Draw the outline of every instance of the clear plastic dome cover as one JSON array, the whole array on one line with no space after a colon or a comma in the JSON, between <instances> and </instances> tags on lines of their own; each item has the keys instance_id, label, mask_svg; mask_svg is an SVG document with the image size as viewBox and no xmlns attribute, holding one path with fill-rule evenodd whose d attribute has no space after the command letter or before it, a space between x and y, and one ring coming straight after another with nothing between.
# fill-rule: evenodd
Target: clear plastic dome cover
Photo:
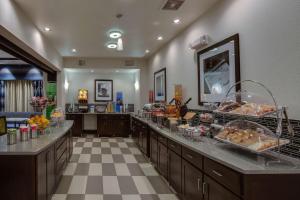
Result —
<instances>
[{"instance_id":1,"label":"clear plastic dome cover","mask_svg":"<svg viewBox=\"0 0 300 200\"><path fill-rule=\"evenodd\" d=\"M214 137L217 139L227 143L233 144L251 151L260 152L273 148L277 147L277 146L286 144L290 141L283 139L278 140L277 136L272 131L265 127L257 123L245 120L235 120L226 124L222 130Z\"/></svg>"},{"instance_id":2,"label":"clear plastic dome cover","mask_svg":"<svg viewBox=\"0 0 300 200\"><path fill-rule=\"evenodd\" d=\"M250 80L244 80L231 87L228 91L225 97L216 111L222 113L240 115L244 115L258 117L262 117L269 114L274 113L278 110L278 106L276 101L273 95L268 88L267 88L262 84L256 81ZM236 89L239 85L243 90L236 91Z\"/></svg>"}]
</instances>

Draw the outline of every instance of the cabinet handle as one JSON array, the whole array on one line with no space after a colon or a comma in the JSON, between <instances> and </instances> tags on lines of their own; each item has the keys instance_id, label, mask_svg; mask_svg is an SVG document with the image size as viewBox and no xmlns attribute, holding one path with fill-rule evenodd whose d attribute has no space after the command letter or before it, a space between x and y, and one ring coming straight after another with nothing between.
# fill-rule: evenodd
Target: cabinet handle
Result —
<instances>
[{"instance_id":1,"label":"cabinet handle","mask_svg":"<svg viewBox=\"0 0 300 200\"><path fill-rule=\"evenodd\" d=\"M175 145L171 144L169 145L173 148L175 148Z\"/></svg>"},{"instance_id":2,"label":"cabinet handle","mask_svg":"<svg viewBox=\"0 0 300 200\"><path fill-rule=\"evenodd\" d=\"M199 177L197 180L197 186L199 192L200 190L200 181L201 181Z\"/></svg>"},{"instance_id":3,"label":"cabinet handle","mask_svg":"<svg viewBox=\"0 0 300 200\"><path fill-rule=\"evenodd\" d=\"M216 175L220 177L222 177L224 176L220 173L214 170L211 171Z\"/></svg>"},{"instance_id":4,"label":"cabinet handle","mask_svg":"<svg viewBox=\"0 0 300 200\"><path fill-rule=\"evenodd\" d=\"M203 182L202 187L202 192L204 196L206 193L207 183Z\"/></svg>"},{"instance_id":5,"label":"cabinet handle","mask_svg":"<svg viewBox=\"0 0 300 200\"><path fill-rule=\"evenodd\" d=\"M193 156L189 155L191 154L186 154L187 157L191 159L193 159Z\"/></svg>"}]
</instances>

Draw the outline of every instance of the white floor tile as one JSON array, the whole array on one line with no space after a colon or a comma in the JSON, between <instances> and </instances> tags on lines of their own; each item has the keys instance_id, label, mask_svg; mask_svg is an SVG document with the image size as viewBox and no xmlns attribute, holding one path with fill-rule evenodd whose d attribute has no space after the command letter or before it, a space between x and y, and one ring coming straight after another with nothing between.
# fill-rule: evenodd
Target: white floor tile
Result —
<instances>
[{"instance_id":1,"label":"white floor tile","mask_svg":"<svg viewBox=\"0 0 300 200\"><path fill-rule=\"evenodd\" d=\"M117 142L115 138L109 138L109 142Z\"/></svg>"},{"instance_id":2,"label":"white floor tile","mask_svg":"<svg viewBox=\"0 0 300 200\"><path fill-rule=\"evenodd\" d=\"M76 163L69 163L66 168L63 174L63 175L67 175L70 176L74 175L77 165Z\"/></svg>"},{"instance_id":3,"label":"white floor tile","mask_svg":"<svg viewBox=\"0 0 300 200\"><path fill-rule=\"evenodd\" d=\"M139 194L156 194L156 193L151 184L147 178L148 177L142 176L134 176L132 177L138 190Z\"/></svg>"},{"instance_id":4,"label":"white floor tile","mask_svg":"<svg viewBox=\"0 0 300 200\"><path fill-rule=\"evenodd\" d=\"M78 161L80 163L89 163L90 161L91 155L89 154L81 154Z\"/></svg>"},{"instance_id":5,"label":"white floor tile","mask_svg":"<svg viewBox=\"0 0 300 200\"><path fill-rule=\"evenodd\" d=\"M83 147L92 147L92 142L85 142Z\"/></svg>"},{"instance_id":6,"label":"white floor tile","mask_svg":"<svg viewBox=\"0 0 300 200\"><path fill-rule=\"evenodd\" d=\"M101 139L99 138L95 138L94 137L93 142L101 142Z\"/></svg>"},{"instance_id":7,"label":"white floor tile","mask_svg":"<svg viewBox=\"0 0 300 200\"><path fill-rule=\"evenodd\" d=\"M87 176L73 176L68 193L69 194L85 194L87 181Z\"/></svg>"},{"instance_id":8,"label":"white floor tile","mask_svg":"<svg viewBox=\"0 0 300 200\"><path fill-rule=\"evenodd\" d=\"M132 154L137 155L138 155L142 154L140 150L137 148L129 148Z\"/></svg>"},{"instance_id":9,"label":"white floor tile","mask_svg":"<svg viewBox=\"0 0 300 200\"><path fill-rule=\"evenodd\" d=\"M66 194L54 194L51 199L52 200L66 200L67 196Z\"/></svg>"},{"instance_id":10,"label":"white floor tile","mask_svg":"<svg viewBox=\"0 0 300 200\"><path fill-rule=\"evenodd\" d=\"M152 165L148 163L141 163L143 164L139 164L142 170L146 176L156 176L160 175L158 173Z\"/></svg>"},{"instance_id":11,"label":"white floor tile","mask_svg":"<svg viewBox=\"0 0 300 200\"><path fill-rule=\"evenodd\" d=\"M97 163L98 164L94 163L91 163L89 167L89 171L88 175L91 176L101 176L102 174L102 165Z\"/></svg>"},{"instance_id":12,"label":"white floor tile","mask_svg":"<svg viewBox=\"0 0 300 200\"><path fill-rule=\"evenodd\" d=\"M81 154L82 150L82 147L74 147L73 150L73 154Z\"/></svg>"},{"instance_id":13,"label":"white floor tile","mask_svg":"<svg viewBox=\"0 0 300 200\"><path fill-rule=\"evenodd\" d=\"M117 176L130 176L130 172L127 165L124 163L116 163L115 166L115 168Z\"/></svg>"},{"instance_id":14,"label":"white floor tile","mask_svg":"<svg viewBox=\"0 0 300 200\"><path fill-rule=\"evenodd\" d=\"M118 182L117 176L103 176L103 193L106 194L119 194L121 193L120 190Z\"/></svg>"},{"instance_id":15,"label":"white floor tile","mask_svg":"<svg viewBox=\"0 0 300 200\"><path fill-rule=\"evenodd\" d=\"M112 155L108 154L102 154L102 163L113 163L113 159Z\"/></svg>"},{"instance_id":16,"label":"white floor tile","mask_svg":"<svg viewBox=\"0 0 300 200\"><path fill-rule=\"evenodd\" d=\"M120 148L111 148L112 155L113 154L121 154L121 152Z\"/></svg>"},{"instance_id":17,"label":"white floor tile","mask_svg":"<svg viewBox=\"0 0 300 200\"><path fill-rule=\"evenodd\" d=\"M133 155L123 155L124 159L126 163L137 163L137 161Z\"/></svg>"},{"instance_id":18,"label":"white floor tile","mask_svg":"<svg viewBox=\"0 0 300 200\"><path fill-rule=\"evenodd\" d=\"M92 150L92 154L101 154L101 148L99 147L93 147Z\"/></svg>"},{"instance_id":19,"label":"white floor tile","mask_svg":"<svg viewBox=\"0 0 300 200\"><path fill-rule=\"evenodd\" d=\"M128 146L125 142L121 142L118 144L120 148L128 148Z\"/></svg>"},{"instance_id":20,"label":"white floor tile","mask_svg":"<svg viewBox=\"0 0 300 200\"><path fill-rule=\"evenodd\" d=\"M77 142L85 142L85 138L79 138L78 137Z\"/></svg>"},{"instance_id":21,"label":"white floor tile","mask_svg":"<svg viewBox=\"0 0 300 200\"><path fill-rule=\"evenodd\" d=\"M141 199L140 195L122 195L122 200L141 200Z\"/></svg>"},{"instance_id":22,"label":"white floor tile","mask_svg":"<svg viewBox=\"0 0 300 200\"><path fill-rule=\"evenodd\" d=\"M111 147L110 146L109 142L101 142L101 147L107 148Z\"/></svg>"},{"instance_id":23,"label":"white floor tile","mask_svg":"<svg viewBox=\"0 0 300 200\"><path fill-rule=\"evenodd\" d=\"M103 196L101 195L100 195L89 194L85 195L85 200L103 200Z\"/></svg>"}]
</instances>

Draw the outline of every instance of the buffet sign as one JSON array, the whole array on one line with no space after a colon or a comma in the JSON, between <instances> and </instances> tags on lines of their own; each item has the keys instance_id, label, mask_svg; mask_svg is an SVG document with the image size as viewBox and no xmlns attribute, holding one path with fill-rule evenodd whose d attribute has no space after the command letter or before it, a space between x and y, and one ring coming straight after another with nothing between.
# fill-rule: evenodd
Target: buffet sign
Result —
<instances>
[{"instance_id":1,"label":"buffet sign","mask_svg":"<svg viewBox=\"0 0 300 200\"><path fill-rule=\"evenodd\" d=\"M225 96L229 88L236 83L240 81L239 39L239 35L237 34L233 36L202 50L197 53L198 69L198 93L199 105L202 105L206 102L221 102ZM238 91L239 89L237 85L236 91Z\"/></svg>"}]
</instances>

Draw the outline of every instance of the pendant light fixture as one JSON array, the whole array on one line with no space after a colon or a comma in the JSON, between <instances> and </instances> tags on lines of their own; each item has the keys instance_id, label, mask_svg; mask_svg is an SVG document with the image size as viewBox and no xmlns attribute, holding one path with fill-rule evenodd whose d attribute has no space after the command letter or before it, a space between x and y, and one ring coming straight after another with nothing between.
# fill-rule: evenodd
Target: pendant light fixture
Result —
<instances>
[{"instance_id":1,"label":"pendant light fixture","mask_svg":"<svg viewBox=\"0 0 300 200\"><path fill-rule=\"evenodd\" d=\"M107 47L112 49L112 47L116 49L118 51L123 51L124 49L122 35L123 37L123 33L122 31L117 29L118 30L113 30L109 31L108 35L111 39L116 40L117 40L116 43L115 42L113 46L111 41L108 45L106 45ZM117 14L116 17L118 19L122 18L124 16L121 14ZM114 46L115 45L117 46Z\"/></svg>"},{"instance_id":2,"label":"pendant light fixture","mask_svg":"<svg viewBox=\"0 0 300 200\"><path fill-rule=\"evenodd\" d=\"M123 42L122 38L119 38L117 44L117 50L119 51L123 51Z\"/></svg>"}]
</instances>

